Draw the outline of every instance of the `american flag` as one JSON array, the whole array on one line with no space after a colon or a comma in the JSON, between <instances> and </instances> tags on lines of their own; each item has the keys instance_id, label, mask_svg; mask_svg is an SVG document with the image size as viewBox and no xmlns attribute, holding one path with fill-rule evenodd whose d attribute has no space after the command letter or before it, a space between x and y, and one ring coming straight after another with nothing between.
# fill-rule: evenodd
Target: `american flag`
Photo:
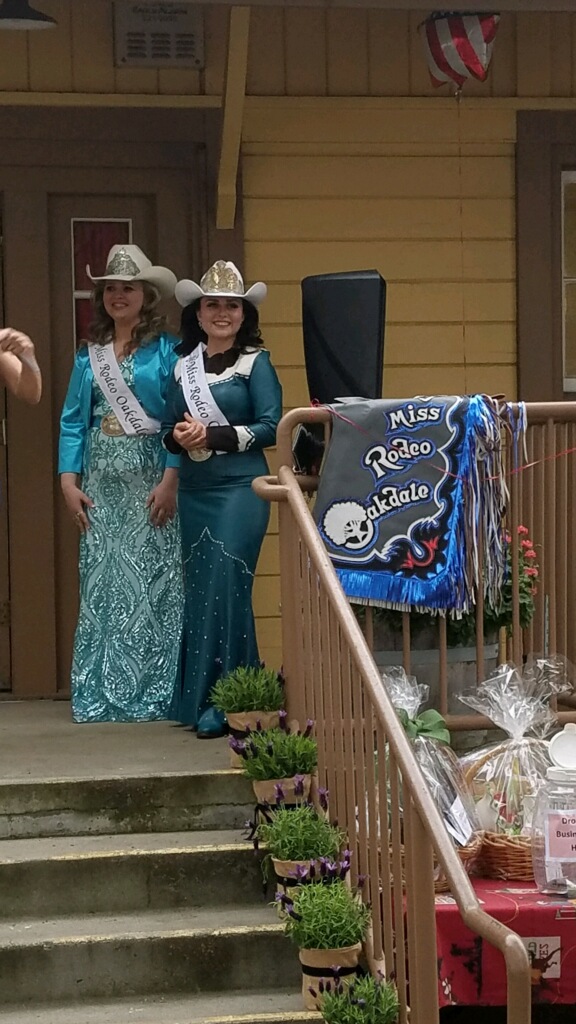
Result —
<instances>
[{"instance_id":1,"label":"american flag","mask_svg":"<svg viewBox=\"0 0 576 1024\"><path fill-rule=\"evenodd\" d=\"M492 54L493 44L500 17L497 13L462 14L457 12L438 12L429 16L420 26L420 32L423 40L432 83L437 86L453 81L460 89L468 77L473 77L481 81L485 81Z\"/></svg>"}]
</instances>

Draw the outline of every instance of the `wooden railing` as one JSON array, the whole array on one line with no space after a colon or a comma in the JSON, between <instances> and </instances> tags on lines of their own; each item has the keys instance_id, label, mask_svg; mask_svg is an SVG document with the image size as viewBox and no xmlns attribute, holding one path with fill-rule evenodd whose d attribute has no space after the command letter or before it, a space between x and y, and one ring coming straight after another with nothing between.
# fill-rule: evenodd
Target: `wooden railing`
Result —
<instances>
[{"instance_id":1,"label":"wooden railing","mask_svg":"<svg viewBox=\"0 0 576 1024\"><path fill-rule=\"evenodd\" d=\"M406 1024L409 1008L411 1024L437 1024L439 1019L434 880L438 869L445 874L464 922L475 933L500 950L505 960L508 986L508 1024L530 1024L530 976L528 955L518 935L486 914L480 906L387 695L367 641L342 590L313 521L303 492L315 490L316 480L295 476L292 470L291 440L294 427L301 422L327 422L328 414L322 409L295 410L283 418L277 435L281 467L277 477L261 477L253 483L260 496L279 505L283 658L290 715L302 721L313 717L317 728L320 780L329 788L331 816L347 831L354 856L354 873L368 876L366 895L373 909L373 926L369 946L370 961L398 983L402 1024ZM520 483L513 483L517 510L519 515ZM404 642L404 664L409 664L410 648ZM445 669L446 643L438 656Z\"/></svg>"}]
</instances>

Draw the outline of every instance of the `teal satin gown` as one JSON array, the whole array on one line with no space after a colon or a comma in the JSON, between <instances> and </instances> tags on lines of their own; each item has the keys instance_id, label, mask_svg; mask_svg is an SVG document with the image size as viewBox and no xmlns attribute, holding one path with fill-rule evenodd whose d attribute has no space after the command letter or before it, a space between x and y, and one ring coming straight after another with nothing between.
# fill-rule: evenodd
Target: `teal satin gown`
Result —
<instances>
[{"instance_id":1,"label":"teal satin gown","mask_svg":"<svg viewBox=\"0 0 576 1024\"><path fill-rule=\"evenodd\" d=\"M269 473L263 449L273 444L282 408L281 387L266 350L243 354L220 374L210 372L211 360L206 360L207 380L214 398L231 425L237 428L240 450L212 456L203 462L194 462L184 452L180 458L179 483L179 502L185 593L184 627L178 679L170 712L170 718L196 728L201 717L210 707L210 690L219 677L240 665L256 665L259 659L252 604L254 575L270 512L269 505L255 494L251 486L254 477ZM167 428L182 419L187 408L179 381L174 381L169 393Z\"/></svg>"},{"instance_id":2,"label":"teal satin gown","mask_svg":"<svg viewBox=\"0 0 576 1024\"><path fill-rule=\"evenodd\" d=\"M77 722L135 722L167 718L174 688L182 623L183 594L179 527L176 519L161 528L151 526L146 500L163 475L166 456L159 434L143 438L127 436L109 437L101 431L98 420L112 410L97 385L92 382L92 425L87 431L84 448L84 466L80 485L96 506L88 512L91 528L80 540L80 609L74 644L71 687L73 719ZM134 388L134 354L121 363L122 374L129 387Z\"/></svg>"}]
</instances>

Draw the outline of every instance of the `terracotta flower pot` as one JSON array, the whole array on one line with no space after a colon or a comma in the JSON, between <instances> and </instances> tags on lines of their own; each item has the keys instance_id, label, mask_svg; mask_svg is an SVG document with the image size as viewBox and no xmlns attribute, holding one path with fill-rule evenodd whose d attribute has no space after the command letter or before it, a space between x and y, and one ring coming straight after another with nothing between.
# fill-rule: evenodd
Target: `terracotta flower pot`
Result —
<instances>
[{"instance_id":1,"label":"terracotta flower pot","mask_svg":"<svg viewBox=\"0 0 576 1024\"><path fill-rule=\"evenodd\" d=\"M265 730L279 727L279 715L278 711L247 711L227 714L225 715L231 734L241 740L246 734L246 727L253 731L257 729L257 722ZM239 769L243 767L243 759L230 748L230 767Z\"/></svg>"},{"instance_id":2,"label":"terracotta flower pot","mask_svg":"<svg viewBox=\"0 0 576 1024\"><path fill-rule=\"evenodd\" d=\"M309 990L311 986L317 993L320 981L334 983L333 967L337 966L342 969L338 978L345 987L356 977L356 970L363 945L359 943L351 946L334 949L299 949L299 958L302 965L302 992L305 1009L315 1011L318 1007L318 998L313 996Z\"/></svg>"},{"instance_id":3,"label":"terracotta flower pot","mask_svg":"<svg viewBox=\"0 0 576 1024\"><path fill-rule=\"evenodd\" d=\"M308 799L310 793L311 781L311 775L303 775L303 793L297 797L294 792L295 786L294 777L282 779L268 780L253 780L252 783L253 790L258 804L267 804L274 805L276 802L276 786L279 785L282 789L284 796L283 803L290 804L300 803Z\"/></svg>"}]
</instances>

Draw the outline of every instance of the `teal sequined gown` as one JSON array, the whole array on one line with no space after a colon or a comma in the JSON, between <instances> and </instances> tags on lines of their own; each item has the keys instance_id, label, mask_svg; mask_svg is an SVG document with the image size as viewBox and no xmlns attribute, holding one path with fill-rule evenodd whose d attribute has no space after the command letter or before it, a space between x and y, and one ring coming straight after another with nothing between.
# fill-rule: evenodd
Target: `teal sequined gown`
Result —
<instances>
[{"instance_id":1,"label":"teal sequined gown","mask_svg":"<svg viewBox=\"0 0 576 1024\"><path fill-rule=\"evenodd\" d=\"M81 487L92 499L96 507L88 512L92 528L81 538L79 567L80 585L80 613L75 637L72 670L72 709L75 722L133 722L167 718L174 687L182 622L183 596L179 528L176 520L159 529L150 524L146 500L163 475L165 456L160 434L144 437L109 437L95 425L88 430ZM93 417L97 421L112 410L96 383L92 383ZM133 354L121 363L122 374L129 387L134 387L134 358Z\"/></svg>"},{"instance_id":2,"label":"teal sequined gown","mask_svg":"<svg viewBox=\"0 0 576 1024\"><path fill-rule=\"evenodd\" d=\"M270 514L269 504L257 496L251 486L253 478L269 473L263 449L275 443L276 427L282 411L281 387L266 350L241 354L235 363L218 374L209 370L218 357L205 361L208 384L219 407L238 434L239 450L213 456L203 462L194 462L185 452L181 456L179 475L179 508L185 588L185 616L179 675L169 717L195 728L204 711L210 708L210 692L218 677L241 665L256 665L259 659L252 604L252 595L255 570ZM174 381L168 394L169 426L182 419L187 408L179 381Z\"/></svg>"}]
</instances>

